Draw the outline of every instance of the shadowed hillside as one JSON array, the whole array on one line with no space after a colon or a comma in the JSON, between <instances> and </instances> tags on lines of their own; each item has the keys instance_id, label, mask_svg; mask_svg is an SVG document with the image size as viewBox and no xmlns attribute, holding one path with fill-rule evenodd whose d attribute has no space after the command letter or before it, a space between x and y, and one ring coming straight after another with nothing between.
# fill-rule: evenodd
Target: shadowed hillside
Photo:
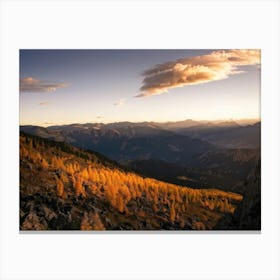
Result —
<instances>
[{"instance_id":1,"label":"shadowed hillside","mask_svg":"<svg viewBox=\"0 0 280 280\"><path fill-rule=\"evenodd\" d=\"M140 123L120 122L122 123L102 124L76 124L61 126L54 126L46 128L35 126L21 126L20 129L24 132L57 141L63 141L80 148L84 149L88 149L99 152L114 160L118 161L138 159L155 159L164 160L172 162L185 162L193 159L193 157L207 151L217 150L215 146L199 139L193 139L187 136L177 134L173 132L165 130L149 123Z\"/></svg>"},{"instance_id":2,"label":"shadowed hillside","mask_svg":"<svg viewBox=\"0 0 280 280\"><path fill-rule=\"evenodd\" d=\"M147 176L152 177L175 184L186 185L196 188L208 188L214 186L217 188L228 191L232 191L240 193L244 191L244 187L239 183L243 182L257 162L260 157L260 149L226 149L212 152L206 152L187 164L183 164L157 160L139 160L123 161L122 164L128 166L137 172ZM239 189L235 186L240 186L240 189Z\"/></svg>"},{"instance_id":3,"label":"shadowed hillside","mask_svg":"<svg viewBox=\"0 0 280 280\"><path fill-rule=\"evenodd\" d=\"M188 120L180 122L157 123L149 122L136 123L128 122L122 122L106 124L100 123L73 124L69 125L51 126L46 128L35 126L20 126L21 131L57 141L63 141L79 148L97 151L145 176L175 184L190 186L194 188L216 188L228 191L233 191L234 186L243 181L256 164L260 154L260 123L242 126L235 122L200 122ZM184 130L188 135L180 135ZM212 140L218 145L210 144ZM217 143L218 140L225 144ZM234 190L239 193L238 189Z\"/></svg>"},{"instance_id":4,"label":"shadowed hillside","mask_svg":"<svg viewBox=\"0 0 280 280\"><path fill-rule=\"evenodd\" d=\"M192 137L196 137L200 139L216 145L216 146L220 147L233 149L234 148L246 148L255 149L260 147L261 133L261 122L256 122L255 124L243 126L239 125L236 123L228 123L216 125L210 123L206 125L200 125L191 127L179 128L175 130L177 133L188 136Z\"/></svg>"},{"instance_id":5,"label":"shadowed hillside","mask_svg":"<svg viewBox=\"0 0 280 280\"><path fill-rule=\"evenodd\" d=\"M169 230L174 229L193 230L213 229L219 220L227 214L231 216L242 199L241 195L215 189L197 190L163 182L150 178L146 178L124 169L114 162L97 153L86 151L61 142L57 142L21 133L20 138L20 230L27 230L160 230Z\"/></svg>"},{"instance_id":6,"label":"shadowed hillside","mask_svg":"<svg viewBox=\"0 0 280 280\"><path fill-rule=\"evenodd\" d=\"M250 173L246 179L241 185L243 186L244 190L244 198L238 206L235 211L234 215L226 215L219 221L215 227L215 229L224 229L225 227L234 230L261 230L261 161L259 160L256 166ZM237 187L240 189L240 186Z\"/></svg>"}]
</instances>

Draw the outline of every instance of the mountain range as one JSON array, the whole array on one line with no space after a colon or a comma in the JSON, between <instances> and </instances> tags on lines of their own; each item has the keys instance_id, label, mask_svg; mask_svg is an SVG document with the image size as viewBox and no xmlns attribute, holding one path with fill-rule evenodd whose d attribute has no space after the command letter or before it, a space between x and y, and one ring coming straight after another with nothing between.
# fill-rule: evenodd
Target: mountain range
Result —
<instances>
[{"instance_id":1,"label":"mountain range","mask_svg":"<svg viewBox=\"0 0 280 280\"><path fill-rule=\"evenodd\" d=\"M195 188L208 187L218 187L225 190L236 190L236 185L245 180L247 176L255 167L260 157L260 137L261 127L260 122L253 123L250 119L249 124L232 121L223 121L217 122L186 120L185 121L161 123L151 122L134 123L130 122L123 122L106 124L98 123L59 125L46 127L32 126L21 126L20 131L57 141L66 142L80 148L96 151L117 162L132 169L138 173L171 183L187 185Z\"/></svg>"}]
</instances>

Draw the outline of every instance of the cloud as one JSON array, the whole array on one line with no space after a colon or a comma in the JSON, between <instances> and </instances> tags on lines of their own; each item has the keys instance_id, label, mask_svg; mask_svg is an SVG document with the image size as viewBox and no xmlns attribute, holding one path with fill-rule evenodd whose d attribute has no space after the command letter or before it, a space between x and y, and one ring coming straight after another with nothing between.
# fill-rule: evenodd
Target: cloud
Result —
<instances>
[{"instance_id":1,"label":"cloud","mask_svg":"<svg viewBox=\"0 0 280 280\"><path fill-rule=\"evenodd\" d=\"M119 107L123 106L126 99L123 98L113 104L114 106Z\"/></svg>"},{"instance_id":2,"label":"cloud","mask_svg":"<svg viewBox=\"0 0 280 280\"><path fill-rule=\"evenodd\" d=\"M232 75L243 73L244 71L240 70L240 67L250 65L260 65L260 50L255 50L251 49L247 50L222 50L214 51L206 55L185 58L156 65L142 73L143 77L142 86L140 89L141 93L135 96L138 97L142 97L160 94L168 92L169 89L191 85L205 83L225 79Z\"/></svg>"},{"instance_id":3,"label":"cloud","mask_svg":"<svg viewBox=\"0 0 280 280\"><path fill-rule=\"evenodd\" d=\"M98 119L105 118L101 115L99 115L95 117Z\"/></svg>"},{"instance_id":4,"label":"cloud","mask_svg":"<svg viewBox=\"0 0 280 280\"><path fill-rule=\"evenodd\" d=\"M40 80L33 77L27 77L20 79L20 92L55 92L57 89L67 87L68 85L69 84L61 83L49 82Z\"/></svg>"},{"instance_id":5,"label":"cloud","mask_svg":"<svg viewBox=\"0 0 280 280\"><path fill-rule=\"evenodd\" d=\"M45 101L46 102L41 102L37 105L41 106L45 106L49 104L49 102Z\"/></svg>"}]
</instances>

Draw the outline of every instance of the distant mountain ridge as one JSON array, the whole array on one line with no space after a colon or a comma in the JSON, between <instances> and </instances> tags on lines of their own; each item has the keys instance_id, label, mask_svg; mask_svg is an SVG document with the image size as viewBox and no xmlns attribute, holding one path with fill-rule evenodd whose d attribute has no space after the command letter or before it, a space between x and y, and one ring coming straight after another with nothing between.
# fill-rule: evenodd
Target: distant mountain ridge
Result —
<instances>
[{"instance_id":1,"label":"distant mountain ridge","mask_svg":"<svg viewBox=\"0 0 280 280\"><path fill-rule=\"evenodd\" d=\"M201 122L189 120L178 122L169 122L165 123L147 122L136 123L128 122L120 122L107 124L97 123L76 124L46 127L30 126L21 126L20 130L31 134L61 142L66 142L77 147L99 152L109 158L127 166L142 174L172 183L189 185L196 188L218 186L222 189L231 190L240 182L245 179L260 157L260 138L261 126L260 122L251 125L241 125L234 121L208 122Z\"/></svg>"},{"instance_id":2,"label":"distant mountain ridge","mask_svg":"<svg viewBox=\"0 0 280 280\"><path fill-rule=\"evenodd\" d=\"M184 162L192 159L192 157L210 150L216 150L215 146L205 141L191 138L187 136L177 134L174 132L166 130L150 124L134 123L114 123L116 124L100 125L95 124L75 125L43 128L34 126L21 126L20 130L31 134L57 141L64 141L78 147L94 150L102 153L110 158L118 161L136 159L154 159L165 160L175 162Z\"/></svg>"},{"instance_id":3,"label":"distant mountain ridge","mask_svg":"<svg viewBox=\"0 0 280 280\"><path fill-rule=\"evenodd\" d=\"M261 144L261 124L262 123L258 122L252 125L243 126L237 125L221 126L205 125L199 126L195 126L188 128L181 128L176 130L177 133L191 137L200 139L216 145L223 148L259 148Z\"/></svg>"},{"instance_id":4,"label":"distant mountain ridge","mask_svg":"<svg viewBox=\"0 0 280 280\"><path fill-rule=\"evenodd\" d=\"M100 130L104 133L110 130L113 135L115 133L124 136L138 137L156 135L162 135L163 131L173 133L200 139L223 148L256 148L260 147L260 129L261 131L260 121L254 120L240 120L202 121L197 121L188 119L183 121L162 123L158 122L140 122L136 123L130 122L120 122L104 124L105 123L95 123L60 125L56 125L47 127L33 126L26 125L21 127L22 130L33 134L41 135L42 137L55 138L59 141L66 140L62 138L61 132L71 132L86 130ZM36 129L41 130L39 133Z\"/></svg>"}]
</instances>

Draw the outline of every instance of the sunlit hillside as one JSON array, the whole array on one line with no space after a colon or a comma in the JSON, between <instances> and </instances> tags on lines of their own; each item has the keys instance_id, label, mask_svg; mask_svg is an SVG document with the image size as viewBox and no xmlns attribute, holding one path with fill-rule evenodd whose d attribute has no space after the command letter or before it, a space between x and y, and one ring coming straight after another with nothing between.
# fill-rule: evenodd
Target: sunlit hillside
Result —
<instances>
[{"instance_id":1,"label":"sunlit hillside","mask_svg":"<svg viewBox=\"0 0 280 280\"><path fill-rule=\"evenodd\" d=\"M114 162L97 153L82 150L61 142L57 142L21 133L20 142L20 230L125 230L167 230L174 229L188 230L192 229L196 230L213 229L217 223L225 214L232 215L243 197L239 194L213 189L193 189L163 182L150 178L146 178L124 169Z\"/></svg>"}]
</instances>

